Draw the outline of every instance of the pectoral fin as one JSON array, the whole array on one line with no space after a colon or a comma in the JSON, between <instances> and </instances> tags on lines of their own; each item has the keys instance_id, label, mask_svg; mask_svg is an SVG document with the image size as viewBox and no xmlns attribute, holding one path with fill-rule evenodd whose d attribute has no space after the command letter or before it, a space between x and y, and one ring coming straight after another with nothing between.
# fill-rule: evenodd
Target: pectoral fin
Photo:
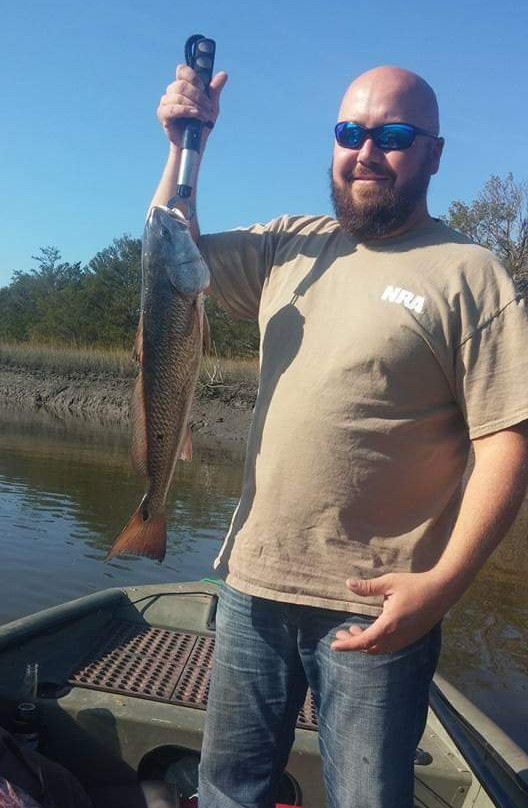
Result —
<instances>
[{"instance_id":1,"label":"pectoral fin","mask_svg":"<svg viewBox=\"0 0 528 808\"><path fill-rule=\"evenodd\" d=\"M192 461L192 442L191 429L188 423L185 439L180 453L180 459L187 461Z\"/></svg>"},{"instance_id":2,"label":"pectoral fin","mask_svg":"<svg viewBox=\"0 0 528 808\"><path fill-rule=\"evenodd\" d=\"M141 314L136 333L134 346L133 351L133 357L135 361L142 365L143 359L143 314Z\"/></svg>"},{"instance_id":3,"label":"pectoral fin","mask_svg":"<svg viewBox=\"0 0 528 808\"><path fill-rule=\"evenodd\" d=\"M211 352L211 336L210 327L207 316L205 310L203 311L202 326L202 336L203 350L204 354L209 355Z\"/></svg>"}]
</instances>

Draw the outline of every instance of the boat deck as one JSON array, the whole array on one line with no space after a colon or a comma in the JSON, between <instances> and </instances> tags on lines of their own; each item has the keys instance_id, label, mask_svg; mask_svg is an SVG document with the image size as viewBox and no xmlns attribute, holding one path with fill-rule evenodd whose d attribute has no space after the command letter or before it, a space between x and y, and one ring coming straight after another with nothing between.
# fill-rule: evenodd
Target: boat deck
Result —
<instances>
[{"instance_id":1,"label":"boat deck","mask_svg":"<svg viewBox=\"0 0 528 808\"><path fill-rule=\"evenodd\" d=\"M98 639L77 668L69 676L69 685L191 707L206 710L214 645L214 637L185 632L138 625L137 623L115 619L106 628L104 637ZM299 714L297 726L302 729L317 731L317 716L313 695L309 691L305 703Z\"/></svg>"}]
</instances>

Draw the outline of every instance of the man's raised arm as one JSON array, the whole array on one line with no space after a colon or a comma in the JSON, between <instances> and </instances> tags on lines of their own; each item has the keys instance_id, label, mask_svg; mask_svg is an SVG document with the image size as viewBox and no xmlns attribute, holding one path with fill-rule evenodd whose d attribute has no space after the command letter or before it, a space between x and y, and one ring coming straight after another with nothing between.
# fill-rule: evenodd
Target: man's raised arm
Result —
<instances>
[{"instance_id":1,"label":"man's raised arm","mask_svg":"<svg viewBox=\"0 0 528 808\"><path fill-rule=\"evenodd\" d=\"M209 125L203 127L200 155L202 155L209 135L219 113L219 97L227 79L227 74L223 72L218 73L213 77L209 86L209 96L205 91L203 82L191 67L179 64L176 71L176 80L168 86L165 94L161 97L157 112L158 118L169 140L169 156L159 184L150 205L166 205L168 201L176 195L177 181L181 157L181 146L185 123L184 119L195 118ZM178 208L190 222L193 238L197 241L200 235L196 211L196 183L191 197L172 206Z\"/></svg>"}]
</instances>

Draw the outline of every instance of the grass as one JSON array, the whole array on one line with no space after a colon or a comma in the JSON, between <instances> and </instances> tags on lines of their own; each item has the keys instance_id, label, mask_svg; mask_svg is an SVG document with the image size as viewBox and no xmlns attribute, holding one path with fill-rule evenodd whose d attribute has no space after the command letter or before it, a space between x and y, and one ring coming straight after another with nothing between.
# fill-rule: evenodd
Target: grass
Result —
<instances>
[{"instance_id":1,"label":"grass","mask_svg":"<svg viewBox=\"0 0 528 808\"><path fill-rule=\"evenodd\" d=\"M134 378L137 374L137 366L130 352L120 349L100 349L85 347L67 347L28 343L0 343L0 366L66 375L75 374L92 374L123 378ZM226 358L213 355L204 358L201 369L200 380L201 384L209 388L224 386L241 385L256 389L258 385L258 364L257 359Z\"/></svg>"},{"instance_id":2,"label":"grass","mask_svg":"<svg viewBox=\"0 0 528 808\"><path fill-rule=\"evenodd\" d=\"M259 372L257 358L229 358L214 356L207 356L203 359L200 377L200 381L208 386L223 385L243 385L257 388Z\"/></svg>"},{"instance_id":3,"label":"grass","mask_svg":"<svg viewBox=\"0 0 528 808\"><path fill-rule=\"evenodd\" d=\"M106 374L123 378L131 378L137 376L137 367L132 358L131 353L120 349L100 349L84 347L68 347L48 345L36 343L0 343L0 365L19 368L35 371L51 372L66 375L73 373L85 373Z\"/></svg>"}]
</instances>

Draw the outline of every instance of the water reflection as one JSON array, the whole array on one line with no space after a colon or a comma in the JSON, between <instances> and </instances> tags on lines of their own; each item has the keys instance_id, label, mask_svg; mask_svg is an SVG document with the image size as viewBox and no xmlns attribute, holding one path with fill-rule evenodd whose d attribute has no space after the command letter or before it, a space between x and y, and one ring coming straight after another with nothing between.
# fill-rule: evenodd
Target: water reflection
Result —
<instances>
[{"instance_id":1,"label":"water reflection","mask_svg":"<svg viewBox=\"0 0 528 808\"><path fill-rule=\"evenodd\" d=\"M137 505L143 492L142 483L130 466L128 428L104 427L41 413L10 412L5 410L0 415L0 525L3 561L0 571L0 584L7 595L0 604L0 622L105 587L191 579L210 574L212 560L224 536L240 489L242 465L240 458L198 447L192 464L178 464L169 499L167 512L169 529L166 562L162 565L143 558L117 558L106 564L102 561L114 538Z\"/></svg>"},{"instance_id":2,"label":"water reflection","mask_svg":"<svg viewBox=\"0 0 528 808\"><path fill-rule=\"evenodd\" d=\"M513 737L519 745L528 750L528 588L525 583L528 572L528 555L526 551L526 540L528 529L528 502L525 502L515 524L461 600L444 621L444 650L441 661L441 671Z\"/></svg>"},{"instance_id":3,"label":"water reflection","mask_svg":"<svg viewBox=\"0 0 528 808\"><path fill-rule=\"evenodd\" d=\"M211 565L231 518L241 486L242 458L197 447L192 464L179 463L169 498L168 515L169 534L166 561L161 565L149 559L126 557L103 563L103 559L114 538L136 507L144 490L130 463L128 427L110 426L100 427L74 419L62 419L43 412L5 411L0 413L0 545L2 561L0 568L0 623L102 588L195 579L212 573ZM528 603L526 538L528 531L528 501L524 506L512 530L461 601L445 619L441 671L528 750Z\"/></svg>"}]
</instances>

